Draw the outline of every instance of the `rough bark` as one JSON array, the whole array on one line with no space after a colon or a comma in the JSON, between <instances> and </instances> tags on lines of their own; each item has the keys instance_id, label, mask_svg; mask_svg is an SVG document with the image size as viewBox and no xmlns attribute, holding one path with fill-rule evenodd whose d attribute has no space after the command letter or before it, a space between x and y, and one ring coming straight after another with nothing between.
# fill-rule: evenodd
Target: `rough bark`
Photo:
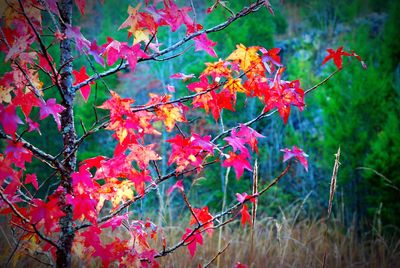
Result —
<instances>
[{"instance_id":1,"label":"rough bark","mask_svg":"<svg viewBox=\"0 0 400 268\"><path fill-rule=\"evenodd\" d=\"M65 108L61 115L61 129L63 141L64 170L61 176L61 186L60 201L59 205L61 209L66 215L60 219L61 232L59 242L59 248L57 251L57 259L56 261L57 267L71 267L71 250L74 237L72 214L72 206L66 203L66 194L72 194L72 184L71 175L74 171L76 166L76 154L72 153L76 139L76 135L74 121L73 105L75 96L75 92L72 87L72 64L71 39L65 39L60 44L60 66L64 66L60 74L61 78L60 82L63 100L62 104ZM60 21L61 27L61 32L65 32L66 28L66 24L71 24L72 20L72 0L63 0L59 2L59 8L62 21Z\"/></svg>"}]
</instances>

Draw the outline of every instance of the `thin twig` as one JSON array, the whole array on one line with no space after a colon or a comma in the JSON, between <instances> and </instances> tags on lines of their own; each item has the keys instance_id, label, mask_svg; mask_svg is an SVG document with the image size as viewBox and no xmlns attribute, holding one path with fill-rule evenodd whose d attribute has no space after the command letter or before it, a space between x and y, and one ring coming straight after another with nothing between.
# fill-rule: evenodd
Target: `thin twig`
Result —
<instances>
[{"instance_id":1,"label":"thin twig","mask_svg":"<svg viewBox=\"0 0 400 268\"><path fill-rule=\"evenodd\" d=\"M221 254L223 254L230 245L230 242L228 242L226 246L221 250L219 250L217 254L203 267L205 268L209 267L214 260L218 258Z\"/></svg>"},{"instance_id":2,"label":"thin twig","mask_svg":"<svg viewBox=\"0 0 400 268\"><path fill-rule=\"evenodd\" d=\"M187 198L186 193L185 195L184 191L180 191L186 204L190 211L192 215L195 219L198 225L201 225L201 223L198 218L193 209Z\"/></svg>"}]
</instances>

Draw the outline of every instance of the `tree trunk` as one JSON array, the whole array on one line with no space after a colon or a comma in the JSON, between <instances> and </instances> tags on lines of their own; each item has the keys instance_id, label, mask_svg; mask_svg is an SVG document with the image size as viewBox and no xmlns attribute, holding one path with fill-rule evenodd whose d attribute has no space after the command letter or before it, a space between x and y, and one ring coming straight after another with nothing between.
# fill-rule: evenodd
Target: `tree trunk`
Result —
<instances>
[{"instance_id":1,"label":"tree trunk","mask_svg":"<svg viewBox=\"0 0 400 268\"><path fill-rule=\"evenodd\" d=\"M66 194L72 194L72 184L71 175L74 171L76 166L76 155L73 151L76 138L75 126L74 125L73 102L74 104L75 93L72 87L72 63L71 40L68 38L60 42L60 66L64 66L61 72L60 77L61 90L63 97L63 101L62 103L65 109L61 114L61 130L63 139L64 170L61 176L61 184L62 188L59 205L61 209L66 215L60 219L60 223L61 231L59 243L59 248L56 253L57 257L56 263L58 267L71 267L71 250L74 237L72 214L73 213L71 205L67 204L66 199ZM72 19L72 0L61 0L59 3L59 9L62 21L61 23L61 32L65 33L67 23L71 25Z\"/></svg>"}]
</instances>

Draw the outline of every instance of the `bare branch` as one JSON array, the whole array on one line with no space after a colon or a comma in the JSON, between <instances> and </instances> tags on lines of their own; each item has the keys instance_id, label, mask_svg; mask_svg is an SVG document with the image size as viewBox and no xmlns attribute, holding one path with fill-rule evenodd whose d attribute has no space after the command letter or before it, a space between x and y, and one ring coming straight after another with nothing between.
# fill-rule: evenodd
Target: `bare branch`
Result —
<instances>
[{"instance_id":1,"label":"bare branch","mask_svg":"<svg viewBox=\"0 0 400 268\"><path fill-rule=\"evenodd\" d=\"M319 87L324 84L335 75L340 72L340 71L344 69L342 67L341 69L337 69L327 77L317 84L310 88L305 91L304 94L306 95ZM346 66L347 66L350 64L348 63Z\"/></svg>"},{"instance_id":2,"label":"bare branch","mask_svg":"<svg viewBox=\"0 0 400 268\"><path fill-rule=\"evenodd\" d=\"M17 140L18 139L21 144L22 142L23 147L27 149L32 152L33 155L38 158L41 162L45 163L49 166L54 169L59 169L61 172L63 169L62 165L55 159L55 157L41 150L25 140L21 138L20 139L18 134L17 136ZM14 140L11 136L6 134L1 130L0 131L0 138L9 140L14 142Z\"/></svg>"},{"instance_id":3,"label":"bare branch","mask_svg":"<svg viewBox=\"0 0 400 268\"><path fill-rule=\"evenodd\" d=\"M201 225L201 223L198 218L193 209L193 208L189 202L185 193L183 192L185 191L180 191L186 204L190 211L190 212L195 219L198 225Z\"/></svg>"},{"instance_id":4,"label":"bare branch","mask_svg":"<svg viewBox=\"0 0 400 268\"><path fill-rule=\"evenodd\" d=\"M230 242L228 242L226 246L223 249L219 250L219 251L207 264L203 267L205 268L209 267L213 261L214 261L222 254L223 254L230 245Z\"/></svg>"}]
</instances>

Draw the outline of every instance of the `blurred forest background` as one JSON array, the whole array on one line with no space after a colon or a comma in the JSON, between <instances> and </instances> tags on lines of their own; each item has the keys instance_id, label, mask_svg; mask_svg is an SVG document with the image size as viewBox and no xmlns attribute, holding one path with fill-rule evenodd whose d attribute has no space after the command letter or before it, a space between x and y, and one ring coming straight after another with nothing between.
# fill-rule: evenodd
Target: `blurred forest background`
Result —
<instances>
[{"instance_id":1,"label":"blurred forest background","mask_svg":"<svg viewBox=\"0 0 400 268\"><path fill-rule=\"evenodd\" d=\"M271 15L266 8L234 23L223 32L210 34L209 38L218 43L215 50L220 58L226 58L240 42L246 46L259 45L267 48L280 47L282 60L287 69L285 80L299 79L304 90L316 84L336 69L333 63L320 66L328 48L343 46L347 50L355 50L365 61L369 68L365 70L355 60L341 72L306 98L306 109L301 113L294 108L286 126L277 115L259 122L253 127L267 138L261 140L259 155L252 160L258 160L260 185L265 185L283 169L281 148L297 145L309 154L309 170L307 174L300 165L293 166L290 174L268 193L260 198L257 215L258 225L273 231L268 238L279 242L279 232L287 226L293 240L314 242L323 236L307 237L295 236L294 226L300 226L299 233L310 232L313 223L322 228L318 233L322 235L326 224L318 220L326 217L329 195L329 187L336 151L341 147L341 156L336 195L334 200L333 219L337 238L349 242L349 248L355 245L350 240L375 239L387 236L391 239L399 236L400 218L400 51L398 15L400 11L400 1L353 0L303 1L301 0L271 1L276 16ZM80 97L76 109L78 131L82 134L81 121L90 126L95 120L92 105L98 106L109 97L107 87L126 97L133 97L137 104L146 103L150 92L164 93L168 84L176 87L175 98L187 94L186 82L170 79L170 75L179 72L198 75L205 67L204 63L218 60L203 53L194 53L193 45L181 56L169 61L154 63L140 63L134 73L126 71L108 78L94 86L88 104ZM194 207L209 206L211 213L220 211L223 205L227 206L236 200L235 193L251 192L252 178L248 171L238 182L232 172L226 176L226 169L216 165L206 168L203 172L184 177L185 188L190 189L188 196ZM126 32L116 30L126 18L128 5L136 6L136 1L105 1L103 6L97 1L87 1L86 16L75 15L75 25L80 25L83 34L90 40L96 39L98 44L103 44L109 35L118 40L126 40ZM179 195L166 196L166 191L174 181L164 185L133 208L139 217L149 217L163 227L186 225L189 215ZM99 155L111 156L115 144L107 130L86 140L78 156L79 161ZM255 100L246 100L243 96L238 101L238 112L223 111L223 123L226 129L256 116L263 107ZM221 122L216 123L212 117L198 111L188 111L189 125L182 124L183 131L191 130L201 134L216 135L221 129ZM207 16L206 9L212 5L212 1L195 0L196 19L206 27L218 24L230 16L228 10L219 8ZM60 140L47 140L35 134L26 133L26 138L51 153L57 153L62 145ZM154 140L163 159L160 165L162 174L171 171L167 164L169 144ZM161 33L159 41L166 46L185 35L179 31L172 33L166 31ZM51 119L43 121L48 136L59 137ZM37 162L30 167L44 178L52 173ZM234 12L251 1L224 1ZM398 244L386 243L385 250L391 247L392 253L385 252L380 255L399 254ZM89 74L91 69L86 59L82 57L75 61L75 66L86 65ZM176 134L163 131L162 141ZM231 235L239 223L223 231ZM364 254L366 259L377 253L372 249ZM55 185L49 187L48 192L54 190ZM350 229L352 237L346 236ZM95 66L101 72L102 66Z\"/></svg>"}]
</instances>

